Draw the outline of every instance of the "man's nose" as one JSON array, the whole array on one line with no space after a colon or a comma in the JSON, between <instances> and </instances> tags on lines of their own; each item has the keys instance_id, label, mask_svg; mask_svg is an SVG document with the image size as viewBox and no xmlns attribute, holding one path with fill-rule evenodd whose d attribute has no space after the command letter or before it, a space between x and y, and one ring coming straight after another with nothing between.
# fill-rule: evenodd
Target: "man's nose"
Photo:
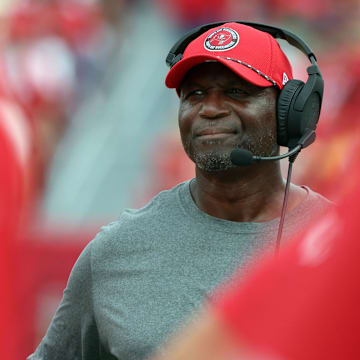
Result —
<instances>
[{"instance_id":1,"label":"man's nose","mask_svg":"<svg viewBox=\"0 0 360 360\"><path fill-rule=\"evenodd\" d=\"M230 110L227 106L223 99L219 94L213 93L211 94L207 94L207 96L203 99L200 111L199 110L199 114L202 118L213 119L222 118L227 116L230 114Z\"/></svg>"}]
</instances>

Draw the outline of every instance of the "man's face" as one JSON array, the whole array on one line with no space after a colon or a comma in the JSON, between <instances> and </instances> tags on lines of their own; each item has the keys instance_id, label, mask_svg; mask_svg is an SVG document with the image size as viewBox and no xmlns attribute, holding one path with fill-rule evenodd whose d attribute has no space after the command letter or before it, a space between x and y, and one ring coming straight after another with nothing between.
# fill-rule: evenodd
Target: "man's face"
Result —
<instances>
[{"instance_id":1,"label":"man's face","mask_svg":"<svg viewBox=\"0 0 360 360\"><path fill-rule=\"evenodd\" d=\"M187 155L192 159L199 168L208 171L222 171L234 167L230 160L230 154L232 150L239 146L250 151L259 156L270 156L278 153L278 146L276 140L276 107L277 91L274 87L261 88L247 82L220 63L205 63L192 68L184 79L180 91L179 125L182 142Z\"/></svg>"}]
</instances>

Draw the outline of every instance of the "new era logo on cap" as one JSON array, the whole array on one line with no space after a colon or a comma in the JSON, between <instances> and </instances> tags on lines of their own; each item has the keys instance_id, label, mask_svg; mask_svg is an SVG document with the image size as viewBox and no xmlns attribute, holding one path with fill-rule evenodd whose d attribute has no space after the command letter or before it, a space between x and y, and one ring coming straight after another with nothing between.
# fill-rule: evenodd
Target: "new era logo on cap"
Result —
<instances>
[{"instance_id":1,"label":"new era logo on cap","mask_svg":"<svg viewBox=\"0 0 360 360\"><path fill-rule=\"evenodd\" d=\"M284 71L283 76L282 86L283 85L285 85L289 80L289 79L286 73Z\"/></svg>"}]
</instances>

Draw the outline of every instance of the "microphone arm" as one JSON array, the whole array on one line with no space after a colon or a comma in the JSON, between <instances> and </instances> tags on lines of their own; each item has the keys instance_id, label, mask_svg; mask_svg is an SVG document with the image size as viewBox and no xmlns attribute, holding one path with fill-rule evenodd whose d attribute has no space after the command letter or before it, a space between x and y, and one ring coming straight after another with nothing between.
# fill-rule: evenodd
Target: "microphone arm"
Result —
<instances>
[{"instance_id":1,"label":"microphone arm","mask_svg":"<svg viewBox=\"0 0 360 360\"><path fill-rule=\"evenodd\" d=\"M309 145L314 142L315 138L315 131L310 129L306 129L303 136L296 142L296 146L286 153L282 155L265 157L261 156L254 155L251 151L244 149L238 148L233 150L230 155L231 162L235 165L240 166L247 166L252 164L256 161L275 161L280 160L287 157L292 157L296 158L298 154L301 150Z\"/></svg>"},{"instance_id":2,"label":"microphone arm","mask_svg":"<svg viewBox=\"0 0 360 360\"><path fill-rule=\"evenodd\" d=\"M289 157L299 152L302 148L302 146L300 145L298 145L295 147L290 151L284 154L276 156L263 157L259 156L253 155L253 161L258 161L269 160L273 161L280 160L284 158Z\"/></svg>"},{"instance_id":3,"label":"microphone arm","mask_svg":"<svg viewBox=\"0 0 360 360\"><path fill-rule=\"evenodd\" d=\"M282 155L265 157L261 156L254 155L251 151L244 149L238 148L233 150L230 155L231 162L235 165L240 166L247 166L253 164L257 161L275 161L280 160L287 157L296 156L301 150L303 146L299 144L288 152Z\"/></svg>"}]
</instances>

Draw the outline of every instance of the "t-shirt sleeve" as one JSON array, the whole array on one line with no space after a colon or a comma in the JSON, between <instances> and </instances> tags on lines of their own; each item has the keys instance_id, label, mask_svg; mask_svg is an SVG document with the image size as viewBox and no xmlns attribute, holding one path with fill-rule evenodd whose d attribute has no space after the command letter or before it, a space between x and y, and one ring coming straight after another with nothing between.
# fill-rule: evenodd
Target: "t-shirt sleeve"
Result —
<instances>
[{"instance_id":1,"label":"t-shirt sleeve","mask_svg":"<svg viewBox=\"0 0 360 360\"><path fill-rule=\"evenodd\" d=\"M27 360L58 360L89 359L93 360L100 359L100 342L93 310L92 289L91 256L91 250L92 242L84 250L75 264L70 275L61 303L54 316L45 336L36 350Z\"/></svg>"}]
</instances>

